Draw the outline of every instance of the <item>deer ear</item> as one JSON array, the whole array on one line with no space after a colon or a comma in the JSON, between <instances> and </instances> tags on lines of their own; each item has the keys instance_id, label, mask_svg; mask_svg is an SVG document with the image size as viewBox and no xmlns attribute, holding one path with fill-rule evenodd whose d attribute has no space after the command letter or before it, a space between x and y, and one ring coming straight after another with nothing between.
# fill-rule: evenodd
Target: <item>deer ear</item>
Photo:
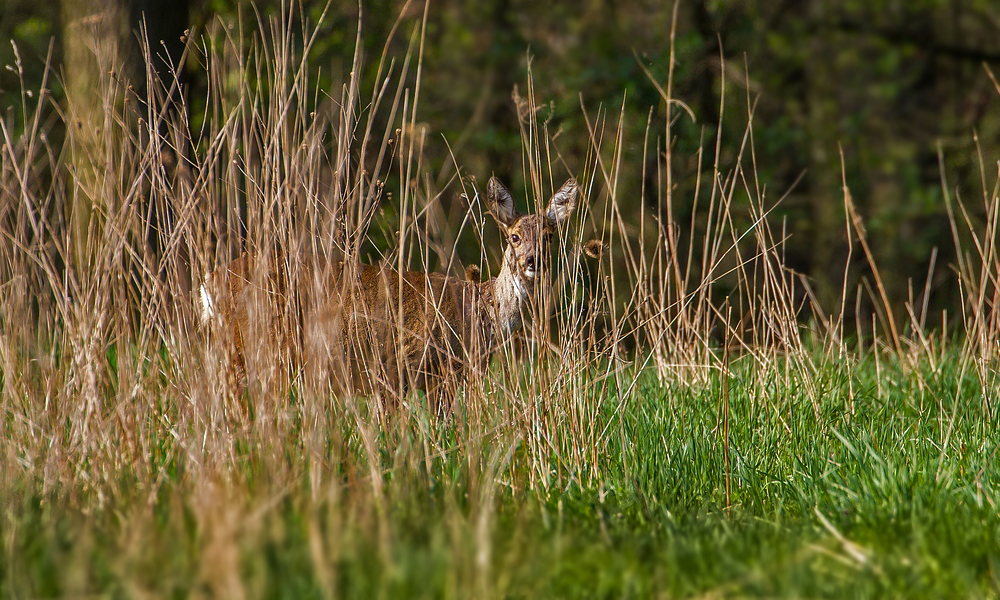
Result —
<instances>
[{"instance_id":1,"label":"deer ear","mask_svg":"<svg viewBox=\"0 0 1000 600\"><path fill-rule=\"evenodd\" d=\"M487 186L486 202L487 208L499 224L505 228L512 226L518 217L513 198L509 192L496 177L491 177Z\"/></svg>"},{"instance_id":2,"label":"deer ear","mask_svg":"<svg viewBox=\"0 0 1000 600\"><path fill-rule=\"evenodd\" d=\"M572 178L565 182L559 190L552 196L546 215L548 218L557 223L562 222L570 216L576 207L578 195L578 188L576 180Z\"/></svg>"}]
</instances>

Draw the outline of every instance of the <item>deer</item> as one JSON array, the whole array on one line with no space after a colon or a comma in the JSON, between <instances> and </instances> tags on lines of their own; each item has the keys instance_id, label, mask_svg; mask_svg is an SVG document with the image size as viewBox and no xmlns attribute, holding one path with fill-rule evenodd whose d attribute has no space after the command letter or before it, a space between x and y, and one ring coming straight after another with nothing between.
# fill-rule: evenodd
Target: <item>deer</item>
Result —
<instances>
[{"instance_id":1,"label":"deer","mask_svg":"<svg viewBox=\"0 0 1000 600\"><path fill-rule=\"evenodd\" d=\"M268 369L252 368L255 352L267 346L258 342L270 337L290 350L304 380L315 386L330 382L338 392L360 395L377 394L397 401L413 390L422 390L437 415L450 414L456 389L471 372L484 369L495 350L522 327L523 314L537 291L549 258L552 237L575 210L579 195L577 181L570 178L554 193L543 212L521 215L511 194L496 177L491 177L486 187L485 204L506 240L502 264L497 276L482 280L478 268L467 269L465 279L435 272L401 271L387 265L369 265L350 260L330 261L323 269L317 260L305 258L295 264L280 255L261 257L246 252L227 267L210 273L198 291L203 324L213 324L223 332L236 379L245 382L253 369L262 374Z\"/></svg>"}]
</instances>

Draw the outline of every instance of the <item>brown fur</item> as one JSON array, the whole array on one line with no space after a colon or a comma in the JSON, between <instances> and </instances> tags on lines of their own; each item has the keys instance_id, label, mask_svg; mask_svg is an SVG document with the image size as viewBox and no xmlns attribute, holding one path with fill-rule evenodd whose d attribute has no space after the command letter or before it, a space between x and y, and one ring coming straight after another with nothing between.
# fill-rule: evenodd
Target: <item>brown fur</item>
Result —
<instances>
[{"instance_id":1,"label":"brown fur","mask_svg":"<svg viewBox=\"0 0 1000 600\"><path fill-rule=\"evenodd\" d=\"M291 268L277 255L265 266L248 254L233 262L228 269L210 274L201 290L203 320L221 323L236 379L245 383L256 378L264 383L277 377L283 367L300 366L307 385L321 386L330 381L338 392L397 398L414 389L423 389L438 412L448 412L452 395L470 370L483 368L499 341L521 327L521 313L548 258L549 243L557 223L566 219L576 206L577 183L568 180L553 197L546 213L518 216L509 192L493 177L487 186L486 205L509 240L499 276L482 282L468 272L465 280L436 273L399 272L389 267L340 262L324 267L308 259ZM285 365L266 354L268 345L258 342L263 339L278 339L296 365ZM291 299L282 274L297 282ZM292 356L295 347L301 349L302 356Z\"/></svg>"},{"instance_id":2,"label":"brown fur","mask_svg":"<svg viewBox=\"0 0 1000 600\"><path fill-rule=\"evenodd\" d=\"M465 270L465 277L466 281L477 284L481 283L481 279L482 275L480 267L477 265L468 265Z\"/></svg>"}]
</instances>

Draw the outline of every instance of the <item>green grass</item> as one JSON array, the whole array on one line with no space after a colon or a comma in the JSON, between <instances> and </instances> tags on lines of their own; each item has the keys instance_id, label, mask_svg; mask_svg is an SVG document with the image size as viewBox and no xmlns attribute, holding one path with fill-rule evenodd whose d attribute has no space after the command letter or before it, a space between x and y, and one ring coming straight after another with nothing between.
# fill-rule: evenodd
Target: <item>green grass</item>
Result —
<instances>
[{"instance_id":1,"label":"green grass","mask_svg":"<svg viewBox=\"0 0 1000 600\"><path fill-rule=\"evenodd\" d=\"M258 439L252 429L241 436L234 464L210 476L168 447L158 488L149 490L150 478L124 470L106 475L101 499L82 482L74 489L43 486L38 473L9 474L4 491L2 596L53 597L92 593L111 597L134 596L147 589L157 596L232 595L238 588L251 597L494 597L627 598L709 596L908 597L995 597L1000 586L1000 524L996 474L997 419L985 410L979 381L962 373L957 356L938 365L906 369L865 359L824 363L813 388L818 415L799 375L784 381L782 368L760 369L747 359L736 363L729 385L730 500L728 508L720 408L723 387L717 376L703 385L660 384L651 374L642 374L639 389L616 414L617 398L607 397L595 419L607 432L594 465L570 463L561 452L549 454L548 480L527 488L530 445L508 431L472 450L458 432L461 424L433 425L445 455L423 456L416 424L384 432L378 457L382 488L380 501L364 471L367 460L347 424L331 439L330 455L308 458L300 437ZM579 475L592 467L597 477Z\"/></svg>"}]
</instances>

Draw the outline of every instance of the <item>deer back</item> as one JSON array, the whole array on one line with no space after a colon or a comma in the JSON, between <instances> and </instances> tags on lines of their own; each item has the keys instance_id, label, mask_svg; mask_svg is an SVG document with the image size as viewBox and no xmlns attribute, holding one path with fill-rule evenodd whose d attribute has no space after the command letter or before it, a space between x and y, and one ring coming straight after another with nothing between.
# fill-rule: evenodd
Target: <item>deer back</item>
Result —
<instances>
[{"instance_id":1,"label":"deer back","mask_svg":"<svg viewBox=\"0 0 1000 600\"><path fill-rule=\"evenodd\" d=\"M203 320L219 330L225 342L233 379L243 385L253 381L281 381L276 369L300 366L307 382L316 387L330 381L338 391L365 394L379 392L397 397L414 388L437 394L458 382L468 365L481 365L490 351L494 338L490 305L483 301L483 285L440 274L406 271L402 273L387 267L338 261L323 269L313 260L303 260L294 268L276 261L266 266L245 253L226 269L211 273L200 290Z\"/></svg>"},{"instance_id":2,"label":"deer back","mask_svg":"<svg viewBox=\"0 0 1000 600\"><path fill-rule=\"evenodd\" d=\"M382 392L398 397L413 389L420 389L435 397L459 382L468 366L482 364L493 343L492 322L479 285L443 274L406 271L401 274L392 268L339 262L313 291L320 295L316 300L304 299L313 309L305 311L312 315L303 329L308 378L319 383L328 379L338 382L340 388L360 393Z\"/></svg>"}]
</instances>

